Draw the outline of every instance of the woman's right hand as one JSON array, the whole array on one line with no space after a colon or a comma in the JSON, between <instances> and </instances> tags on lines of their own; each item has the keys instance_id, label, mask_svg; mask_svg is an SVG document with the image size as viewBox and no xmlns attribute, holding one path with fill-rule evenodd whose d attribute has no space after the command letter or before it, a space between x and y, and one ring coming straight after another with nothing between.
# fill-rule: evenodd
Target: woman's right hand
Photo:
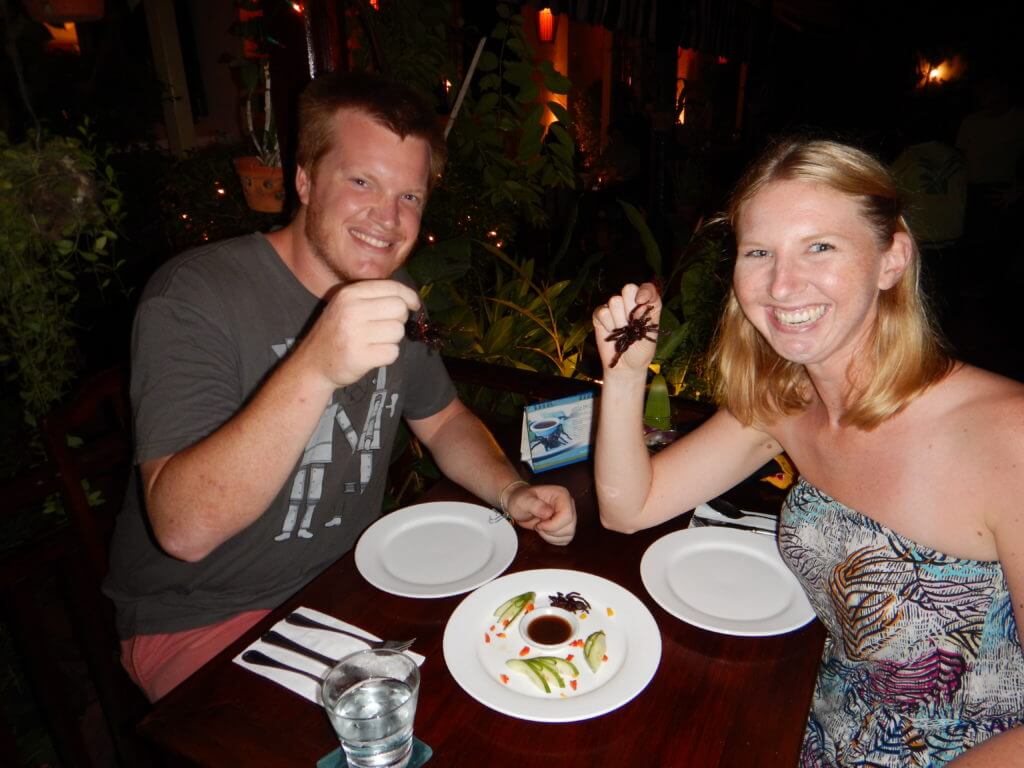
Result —
<instances>
[{"instance_id":1,"label":"woman's right hand","mask_svg":"<svg viewBox=\"0 0 1024 768\"><path fill-rule=\"evenodd\" d=\"M620 294L612 296L606 304L596 308L592 317L597 346L606 375L612 370L646 371L655 353L657 332L648 332L644 338L632 344L620 354L616 350L616 339L608 340L610 334L629 325L631 312L633 322L642 319L649 305L650 313L646 318L647 326L659 324L662 305L657 288L651 282L640 285L626 284Z\"/></svg>"}]
</instances>

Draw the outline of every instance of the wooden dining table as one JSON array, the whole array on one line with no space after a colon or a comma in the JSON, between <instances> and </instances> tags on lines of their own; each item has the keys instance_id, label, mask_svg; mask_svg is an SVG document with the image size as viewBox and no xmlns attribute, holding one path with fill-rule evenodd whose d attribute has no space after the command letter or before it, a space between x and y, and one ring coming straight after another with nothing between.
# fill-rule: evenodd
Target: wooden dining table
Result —
<instances>
[{"instance_id":1,"label":"wooden dining table","mask_svg":"<svg viewBox=\"0 0 1024 768\"><path fill-rule=\"evenodd\" d=\"M763 637L741 637L704 630L681 621L660 607L645 590L639 568L645 549L664 535L687 526L688 514L631 536L606 530L598 520L591 464L584 462L540 474L530 480L565 485L574 496L579 522L575 539L565 548L548 544L533 532L518 529L518 551L506 572L551 568L581 571L609 579L635 595L651 611L661 635L661 658L652 680L632 700L601 716L568 723L538 723L491 711L460 688L446 665L441 643L447 621L465 595L427 599L399 597L372 587L360 574L351 551L156 705L139 727L170 765L312 767L339 744L323 710L302 697L232 662L234 656L294 608L306 605L386 638L417 638L413 650L425 656L414 733L434 751L427 765L538 768L600 766L793 767L796 763L824 636L817 620L786 634ZM450 482L441 479L420 500L479 501Z\"/></svg>"}]
</instances>

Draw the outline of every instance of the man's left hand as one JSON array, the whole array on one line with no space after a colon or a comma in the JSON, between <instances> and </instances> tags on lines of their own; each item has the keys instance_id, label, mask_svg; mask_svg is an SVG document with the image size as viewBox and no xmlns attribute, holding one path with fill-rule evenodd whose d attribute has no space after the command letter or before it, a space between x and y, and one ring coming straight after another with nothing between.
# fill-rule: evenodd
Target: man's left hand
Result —
<instances>
[{"instance_id":1,"label":"man's left hand","mask_svg":"<svg viewBox=\"0 0 1024 768\"><path fill-rule=\"evenodd\" d=\"M574 536L576 524L576 514L574 502L566 488L553 485L523 485L513 490L506 504L509 513L517 525L527 529L535 530L544 540L552 544L564 546L568 544Z\"/></svg>"}]
</instances>

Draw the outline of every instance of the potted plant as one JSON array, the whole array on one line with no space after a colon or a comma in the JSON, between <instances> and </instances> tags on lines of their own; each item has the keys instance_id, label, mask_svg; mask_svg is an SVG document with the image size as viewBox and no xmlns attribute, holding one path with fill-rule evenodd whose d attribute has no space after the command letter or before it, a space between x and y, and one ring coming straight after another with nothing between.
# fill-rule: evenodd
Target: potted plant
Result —
<instances>
[{"instance_id":1,"label":"potted plant","mask_svg":"<svg viewBox=\"0 0 1024 768\"><path fill-rule=\"evenodd\" d=\"M271 95L271 75L261 0L243 0L238 4L239 19L233 30L243 39L243 57L231 62L239 76L244 102L245 127L257 153L236 158L233 162L240 179L247 204L252 210L275 214L283 209L285 194L277 130L273 114ZM262 115L255 114L254 104L263 106Z\"/></svg>"}]
</instances>

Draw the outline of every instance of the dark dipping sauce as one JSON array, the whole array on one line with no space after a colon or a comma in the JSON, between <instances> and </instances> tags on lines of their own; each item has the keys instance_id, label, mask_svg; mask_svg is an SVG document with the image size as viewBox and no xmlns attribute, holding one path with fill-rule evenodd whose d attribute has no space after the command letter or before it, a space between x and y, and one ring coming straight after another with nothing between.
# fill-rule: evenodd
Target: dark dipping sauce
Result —
<instances>
[{"instance_id":1,"label":"dark dipping sauce","mask_svg":"<svg viewBox=\"0 0 1024 768\"><path fill-rule=\"evenodd\" d=\"M564 618L554 615L544 615L536 618L527 625L527 636L539 645L556 645L566 643L572 635L572 625Z\"/></svg>"}]
</instances>

